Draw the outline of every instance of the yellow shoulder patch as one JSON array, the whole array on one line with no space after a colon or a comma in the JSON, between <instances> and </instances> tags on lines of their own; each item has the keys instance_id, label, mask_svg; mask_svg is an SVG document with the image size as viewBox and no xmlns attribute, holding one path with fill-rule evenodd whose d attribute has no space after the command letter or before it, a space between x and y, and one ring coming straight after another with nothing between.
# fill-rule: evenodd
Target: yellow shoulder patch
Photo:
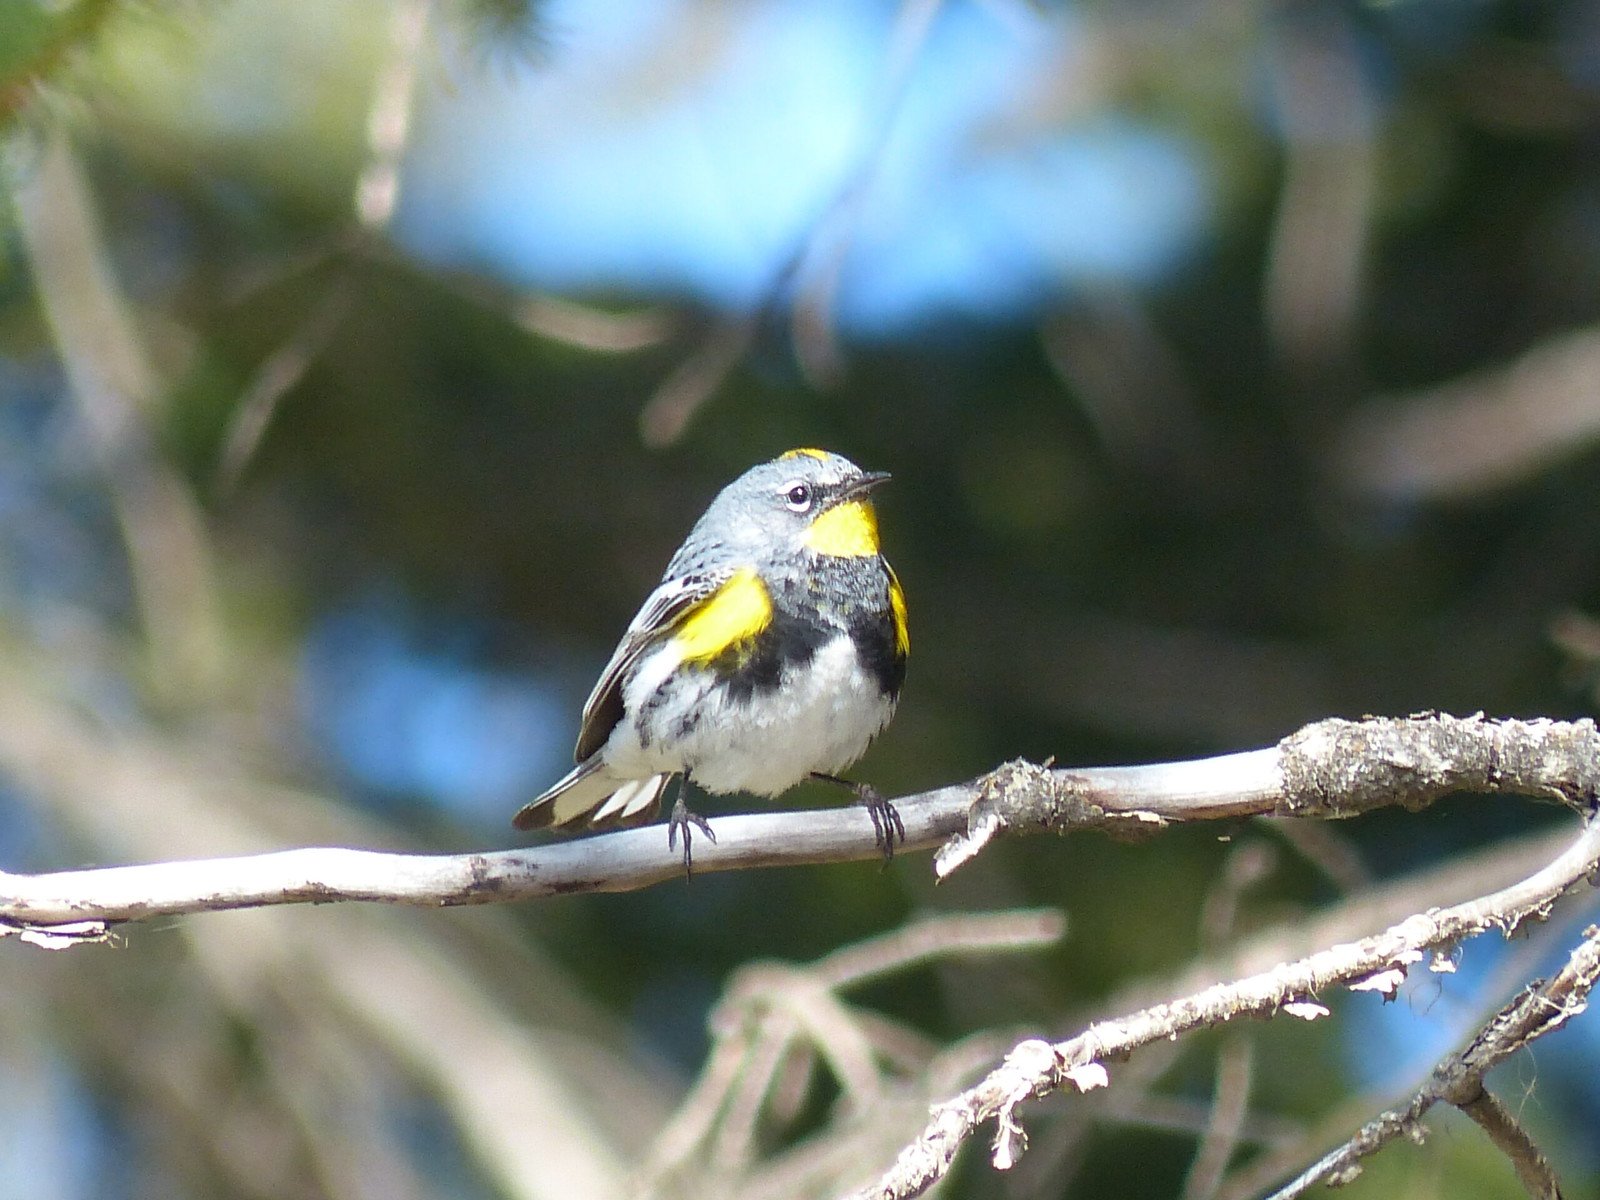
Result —
<instances>
[{"instance_id":1,"label":"yellow shoulder patch","mask_svg":"<svg viewBox=\"0 0 1600 1200\"><path fill-rule=\"evenodd\" d=\"M804 540L808 547L820 554L845 557L857 557L879 554L880 546L875 509L866 500L849 500L820 514L807 529Z\"/></svg>"},{"instance_id":2,"label":"yellow shoulder patch","mask_svg":"<svg viewBox=\"0 0 1600 1200\"><path fill-rule=\"evenodd\" d=\"M895 636L895 650L897 658L904 659L909 655L910 644L907 607L903 589L893 569L885 561L884 565L889 575L889 593Z\"/></svg>"},{"instance_id":3,"label":"yellow shoulder patch","mask_svg":"<svg viewBox=\"0 0 1600 1200\"><path fill-rule=\"evenodd\" d=\"M816 448L796 448L788 451L779 456L779 461L791 459L802 456L810 457L819 460L826 460L829 456L827 452Z\"/></svg>"},{"instance_id":4,"label":"yellow shoulder patch","mask_svg":"<svg viewBox=\"0 0 1600 1200\"><path fill-rule=\"evenodd\" d=\"M691 609L679 626L673 640L687 662L708 661L758 634L770 623L773 611L769 594L763 582L753 569L747 568L738 572L712 594Z\"/></svg>"}]
</instances>

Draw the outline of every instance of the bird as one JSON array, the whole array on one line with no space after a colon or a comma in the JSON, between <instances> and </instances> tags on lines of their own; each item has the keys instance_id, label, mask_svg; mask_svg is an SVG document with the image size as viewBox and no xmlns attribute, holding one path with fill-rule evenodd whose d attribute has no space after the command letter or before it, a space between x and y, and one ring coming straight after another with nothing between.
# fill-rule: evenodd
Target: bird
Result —
<instances>
[{"instance_id":1,"label":"bird","mask_svg":"<svg viewBox=\"0 0 1600 1200\"><path fill-rule=\"evenodd\" d=\"M872 787L841 778L892 719L905 677L910 646L905 592L881 550L872 492L891 476L863 470L842 454L802 447L752 467L721 490L689 533L624 633L584 705L572 770L515 814L513 826L525 830L585 823L597 828L644 823L658 807L671 779L678 776L713 794L744 792L772 798L813 777L850 787L867 807L886 864L906 832L896 808ZM669 851L682 835L684 871L692 872L691 826L716 842L709 822L687 808L681 783L668 819Z\"/></svg>"}]
</instances>

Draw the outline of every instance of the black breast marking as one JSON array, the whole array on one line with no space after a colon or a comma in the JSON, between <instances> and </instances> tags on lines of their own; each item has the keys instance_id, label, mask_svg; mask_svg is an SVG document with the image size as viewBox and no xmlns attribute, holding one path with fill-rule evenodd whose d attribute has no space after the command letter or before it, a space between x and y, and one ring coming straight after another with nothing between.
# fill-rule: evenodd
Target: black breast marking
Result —
<instances>
[{"instance_id":1,"label":"black breast marking","mask_svg":"<svg viewBox=\"0 0 1600 1200\"><path fill-rule=\"evenodd\" d=\"M906 659L897 652L895 630L887 612L858 614L851 622L851 629L862 669L873 677L891 698L897 698L906 676Z\"/></svg>"},{"instance_id":2,"label":"black breast marking","mask_svg":"<svg viewBox=\"0 0 1600 1200\"><path fill-rule=\"evenodd\" d=\"M778 687L786 670L801 667L811 662L819 648L836 636L836 628L821 619L814 608L803 607L793 610L776 606L772 621L734 661L714 664L720 675L725 670L729 697L734 702L746 701L758 693L770 693Z\"/></svg>"}]
</instances>

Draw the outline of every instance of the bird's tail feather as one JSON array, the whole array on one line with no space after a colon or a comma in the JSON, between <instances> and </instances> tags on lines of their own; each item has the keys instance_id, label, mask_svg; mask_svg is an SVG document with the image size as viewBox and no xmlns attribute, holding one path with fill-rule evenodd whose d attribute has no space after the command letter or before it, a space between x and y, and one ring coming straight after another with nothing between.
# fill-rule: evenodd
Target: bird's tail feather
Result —
<instances>
[{"instance_id":1,"label":"bird's tail feather","mask_svg":"<svg viewBox=\"0 0 1600 1200\"><path fill-rule=\"evenodd\" d=\"M646 819L671 778L664 774L638 779L623 779L607 771L595 757L580 764L545 792L522 808L512 820L516 828L524 830L563 825L586 818L593 825L629 825Z\"/></svg>"},{"instance_id":2,"label":"bird's tail feather","mask_svg":"<svg viewBox=\"0 0 1600 1200\"><path fill-rule=\"evenodd\" d=\"M632 824L645 819L656 806L670 779L670 775L658 774L641 779L627 781L617 788L595 812L590 819L593 824L611 823Z\"/></svg>"}]
</instances>

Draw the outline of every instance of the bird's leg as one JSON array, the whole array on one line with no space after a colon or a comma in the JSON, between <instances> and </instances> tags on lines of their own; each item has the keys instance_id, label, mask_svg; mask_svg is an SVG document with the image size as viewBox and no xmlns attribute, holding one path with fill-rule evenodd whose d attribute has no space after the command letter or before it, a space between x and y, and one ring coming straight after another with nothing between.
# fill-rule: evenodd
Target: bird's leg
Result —
<instances>
[{"instance_id":1,"label":"bird's leg","mask_svg":"<svg viewBox=\"0 0 1600 1200\"><path fill-rule=\"evenodd\" d=\"M715 845L717 839L708 820L688 809L684 799L688 786L687 778L682 778L668 820L669 851L675 849L678 836L681 831L683 843L683 860L686 879L692 877L691 826L697 828Z\"/></svg>"},{"instance_id":2,"label":"bird's leg","mask_svg":"<svg viewBox=\"0 0 1600 1200\"><path fill-rule=\"evenodd\" d=\"M885 867L893 860L896 837L903 846L907 838L903 821L894 805L870 784L856 782L822 772L812 772L810 778L848 788L855 793L858 801L866 807L874 828L875 844L883 850Z\"/></svg>"}]
</instances>

